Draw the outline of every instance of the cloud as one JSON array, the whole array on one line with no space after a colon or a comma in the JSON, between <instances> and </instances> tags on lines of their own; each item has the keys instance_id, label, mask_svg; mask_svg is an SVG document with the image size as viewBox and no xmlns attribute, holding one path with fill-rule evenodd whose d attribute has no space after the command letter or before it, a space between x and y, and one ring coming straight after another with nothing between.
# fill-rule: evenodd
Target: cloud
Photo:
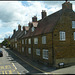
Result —
<instances>
[{"instance_id":1,"label":"cloud","mask_svg":"<svg viewBox=\"0 0 75 75\"><path fill-rule=\"evenodd\" d=\"M62 9L62 4L66 1L0 1L0 30L1 28L1 27L5 27L5 31L7 27L11 28L9 29L5 32L7 33L3 32L4 34L1 34L0 32L0 39L3 39L5 37L9 37L7 36L13 34L10 32L13 32L13 29L17 29L18 27L19 22L21 25L21 26L26 25L28 25L28 22L31 21L32 21L32 17L36 15L39 21L40 18L41 20L41 12L42 10L46 10L48 15L49 15L61 9ZM70 2L73 4L73 8L75 11L75 2L73 1ZM8 33L9 32L11 33Z\"/></svg>"},{"instance_id":2,"label":"cloud","mask_svg":"<svg viewBox=\"0 0 75 75\"><path fill-rule=\"evenodd\" d=\"M5 39L3 38L8 38L10 36L11 37L13 33L14 32L7 32L0 35L0 42L1 42Z\"/></svg>"}]
</instances>

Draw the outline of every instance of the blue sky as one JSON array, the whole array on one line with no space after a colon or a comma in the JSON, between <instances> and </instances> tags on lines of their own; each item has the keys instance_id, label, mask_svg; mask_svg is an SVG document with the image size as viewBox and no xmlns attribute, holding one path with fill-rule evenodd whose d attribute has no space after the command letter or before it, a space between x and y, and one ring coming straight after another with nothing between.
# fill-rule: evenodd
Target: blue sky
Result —
<instances>
[{"instance_id":1,"label":"blue sky","mask_svg":"<svg viewBox=\"0 0 75 75\"><path fill-rule=\"evenodd\" d=\"M32 21L32 17L36 15L37 15L37 18L38 20L41 19L41 12L42 10L46 10L47 14L48 15L49 15L61 9L62 8L62 4L66 1L0 1L0 41L1 43L4 39L5 38L9 38L7 37L12 36L13 32L13 29L17 29L16 30L18 29L18 24L21 24L22 27L25 26L29 25L28 24L28 22ZM70 2L73 4L73 10L75 10L75 2L74 1Z\"/></svg>"}]
</instances>

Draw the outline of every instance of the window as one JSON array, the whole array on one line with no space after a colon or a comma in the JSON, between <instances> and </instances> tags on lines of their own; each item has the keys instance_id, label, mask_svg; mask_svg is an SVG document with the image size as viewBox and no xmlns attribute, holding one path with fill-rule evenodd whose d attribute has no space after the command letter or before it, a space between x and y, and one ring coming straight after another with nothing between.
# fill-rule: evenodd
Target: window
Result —
<instances>
[{"instance_id":1,"label":"window","mask_svg":"<svg viewBox=\"0 0 75 75\"><path fill-rule=\"evenodd\" d=\"M27 44L27 39L25 39L25 44Z\"/></svg>"},{"instance_id":2,"label":"window","mask_svg":"<svg viewBox=\"0 0 75 75\"><path fill-rule=\"evenodd\" d=\"M28 53L31 54L31 48L28 48Z\"/></svg>"},{"instance_id":3,"label":"window","mask_svg":"<svg viewBox=\"0 0 75 75\"><path fill-rule=\"evenodd\" d=\"M22 44L24 44L24 40L22 38Z\"/></svg>"},{"instance_id":4,"label":"window","mask_svg":"<svg viewBox=\"0 0 75 75\"><path fill-rule=\"evenodd\" d=\"M33 32L35 28L33 26L32 28L32 32Z\"/></svg>"},{"instance_id":5,"label":"window","mask_svg":"<svg viewBox=\"0 0 75 75\"><path fill-rule=\"evenodd\" d=\"M34 44L38 44L38 38L34 38Z\"/></svg>"},{"instance_id":6,"label":"window","mask_svg":"<svg viewBox=\"0 0 75 75\"><path fill-rule=\"evenodd\" d=\"M24 52L24 47L22 47L22 52Z\"/></svg>"},{"instance_id":7,"label":"window","mask_svg":"<svg viewBox=\"0 0 75 75\"><path fill-rule=\"evenodd\" d=\"M74 41L75 39L75 31L74 33Z\"/></svg>"},{"instance_id":8,"label":"window","mask_svg":"<svg viewBox=\"0 0 75 75\"><path fill-rule=\"evenodd\" d=\"M60 31L60 39L61 41L65 41L65 32L64 31Z\"/></svg>"},{"instance_id":9,"label":"window","mask_svg":"<svg viewBox=\"0 0 75 75\"><path fill-rule=\"evenodd\" d=\"M44 49L43 50L43 59L48 59L48 50Z\"/></svg>"},{"instance_id":10,"label":"window","mask_svg":"<svg viewBox=\"0 0 75 75\"><path fill-rule=\"evenodd\" d=\"M72 28L75 28L75 21L72 21Z\"/></svg>"},{"instance_id":11,"label":"window","mask_svg":"<svg viewBox=\"0 0 75 75\"><path fill-rule=\"evenodd\" d=\"M36 55L40 55L40 49L36 49Z\"/></svg>"},{"instance_id":12,"label":"window","mask_svg":"<svg viewBox=\"0 0 75 75\"><path fill-rule=\"evenodd\" d=\"M15 41L17 41L17 38L15 38Z\"/></svg>"},{"instance_id":13,"label":"window","mask_svg":"<svg viewBox=\"0 0 75 75\"><path fill-rule=\"evenodd\" d=\"M26 30L25 33L26 35Z\"/></svg>"},{"instance_id":14,"label":"window","mask_svg":"<svg viewBox=\"0 0 75 75\"><path fill-rule=\"evenodd\" d=\"M17 48L17 43L15 43L15 48Z\"/></svg>"},{"instance_id":15,"label":"window","mask_svg":"<svg viewBox=\"0 0 75 75\"><path fill-rule=\"evenodd\" d=\"M46 36L43 36L42 39L42 44L46 44Z\"/></svg>"},{"instance_id":16,"label":"window","mask_svg":"<svg viewBox=\"0 0 75 75\"><path fill-rule=\"evenodd\" d=\"M31 38L29 38L28 43L31 44Z\"/></svg>"}]
</instances>

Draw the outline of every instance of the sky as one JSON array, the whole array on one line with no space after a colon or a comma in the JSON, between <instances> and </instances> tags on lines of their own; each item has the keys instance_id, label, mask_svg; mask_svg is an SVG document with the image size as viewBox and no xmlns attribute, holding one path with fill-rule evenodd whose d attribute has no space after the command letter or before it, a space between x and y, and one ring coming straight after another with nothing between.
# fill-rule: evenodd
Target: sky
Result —
<instances>
[{"instance_id":1,"label":"sky","mask_svg":"<svg viewBox=\"0 0 75 75\"><path fill-rule=\"evenodd\" d=\"M41 18L41 14L42 10L46 10L47 14L47 16L61 9L62 9L62 4L66 1L0 1L0 42L1 42L5 39L3 38L8 38L10 36L11 37L13 33L13 30L16 29L17 31L18 27L18 23L19 25L20 23L21 27L26 26L28 26L28 23L31 22L32 22L32 18L33 16L37 16L37 19L40 20ZM70 1L71 4L72 2L73 9L75 12L75 1Z\"/></svg>"}]
</instances>

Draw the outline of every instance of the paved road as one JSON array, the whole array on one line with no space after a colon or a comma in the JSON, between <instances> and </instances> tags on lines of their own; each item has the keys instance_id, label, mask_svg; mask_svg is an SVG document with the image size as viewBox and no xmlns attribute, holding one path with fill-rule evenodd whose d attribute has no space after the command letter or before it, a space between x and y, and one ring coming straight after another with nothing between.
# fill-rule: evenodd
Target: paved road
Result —
<instances>
[{"instance_id":1,"label":"paved road","mask_svg":"<svg viewBox=\"0 0 75 75\"><path fill-rule=\"evenodd\" d=\"M3 49L2 47L1 49L3 52L3 57L0 57L0 74L20 74L33 73L41 73L41 72L35 69L29 65L24 62L13 53L12 51Z\"/></svg>"}]
</instances>

